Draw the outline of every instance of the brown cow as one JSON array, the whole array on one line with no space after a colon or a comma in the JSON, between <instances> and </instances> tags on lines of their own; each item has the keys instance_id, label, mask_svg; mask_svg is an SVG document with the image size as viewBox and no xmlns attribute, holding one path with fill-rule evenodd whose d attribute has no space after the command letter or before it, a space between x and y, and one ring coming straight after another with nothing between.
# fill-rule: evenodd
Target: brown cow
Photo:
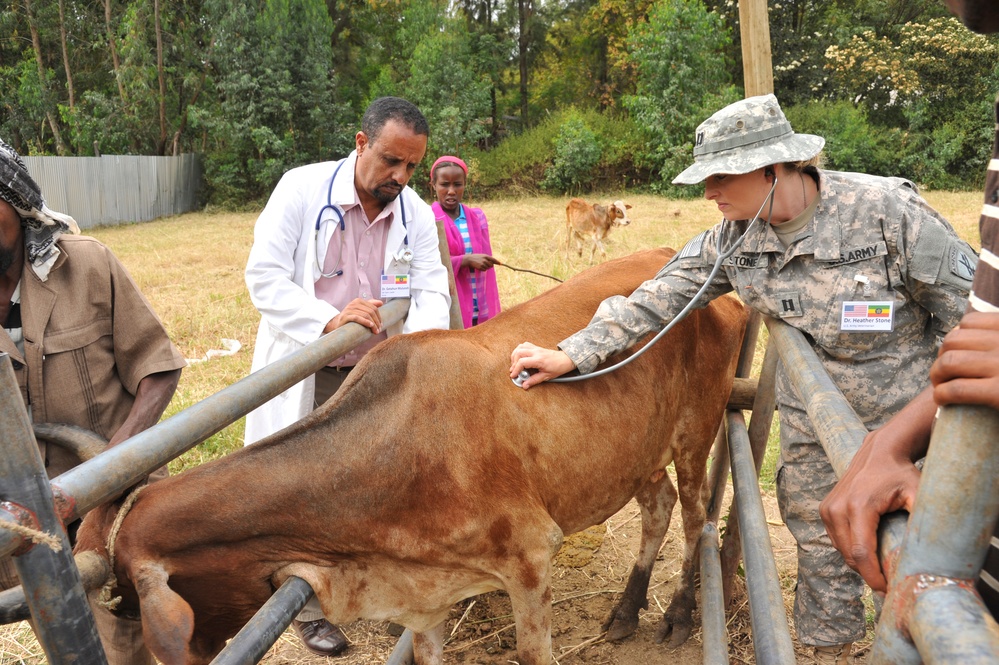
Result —
<instances>
[{"instance_id":1,"label":"brown cow","mask_svg":"<svg viewBox=\"0 0 999 665\"><path fill-rule=\"evenodd\" d=\"M571 242L575 238L578 256L582 256L583 240L588 236L592 242L590 260L592 264L597 247L601 250L602 256L607 257L603 242L612 227L629 225L630 221L627 216L627 212L632 206L618 200L606 206L599 204L589 204L580 198L572 198L566 206L566 222L565 253L567 258Z\"/></svg>"},{"instance_id":2,"label":"brown cow","mask_svg":"<svg viewBox=\"0 0 999 665\"><path fill-rule=\"evenodd\" d=\"M642 548L626 590L608 624L611 638L621 638L636 630L639 607L645 607L649 577L678 495L664 469L675 463L686 541L683 574L660 631L682 641L692 629L696 543L706 515L702 495L707 457L732 384L745 317L743 305L727 297L691 314L643 357L611 375L577 383L546 385L528 392L515 387L508 377L510 349L526 338L551 346L587 323L601 298L628 293L664 265L672 250L651 250L606 263L477 327L463 331L428 331L389 339L367 354L335 397L308 417L259 443L145 488L123 521L116 543L115 570L125 611L140 610L147 645L165 665L206 664L287 578L298 575L313 587L329 620L340 625L360 618L395 621L412 629L417 664L442 663L443 623L452 604L475 594L504 588L512 600L521 665L548 664L551 658L551 561L564 536L606 520L635 496L642 508ZM103 553L115 510L106 506L91 512L80 531L78 549Z\"/></svg>"}]
</instances>

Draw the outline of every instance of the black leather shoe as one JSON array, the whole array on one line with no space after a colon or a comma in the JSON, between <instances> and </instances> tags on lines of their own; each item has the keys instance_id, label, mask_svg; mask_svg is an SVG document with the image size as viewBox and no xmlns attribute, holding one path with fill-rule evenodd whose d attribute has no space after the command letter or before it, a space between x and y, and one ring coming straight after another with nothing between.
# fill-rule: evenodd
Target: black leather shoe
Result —
<instances>
[{"instance_id":1,"label":"black leather shoe","mask_svg":"<svg viewBox=\"0 0 999 665\"><path fill-rule=\"evenodd\" d=\"M304 645L310 652L323 656L335 656L343 654L347 649L348 643L342 631L336 626L323 619L312 621L303 621L293 620L292 626Z\"/></svg>"}]
</instances>

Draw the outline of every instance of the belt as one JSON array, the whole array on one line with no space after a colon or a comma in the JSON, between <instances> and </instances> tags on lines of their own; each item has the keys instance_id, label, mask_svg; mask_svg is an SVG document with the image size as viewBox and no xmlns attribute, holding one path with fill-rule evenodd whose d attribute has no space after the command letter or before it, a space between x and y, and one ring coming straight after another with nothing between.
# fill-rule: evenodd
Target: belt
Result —
<instances>
[{"instance_id":1,"label":"belt","mask_svg":"<svg viewBox=\"0 0 999 665\"><path fill-rule=\"evenodd\" d=\"M319 371L337 374L346 374L353 370L355 366L325 366Z\"/></svg>"}]
</instances>

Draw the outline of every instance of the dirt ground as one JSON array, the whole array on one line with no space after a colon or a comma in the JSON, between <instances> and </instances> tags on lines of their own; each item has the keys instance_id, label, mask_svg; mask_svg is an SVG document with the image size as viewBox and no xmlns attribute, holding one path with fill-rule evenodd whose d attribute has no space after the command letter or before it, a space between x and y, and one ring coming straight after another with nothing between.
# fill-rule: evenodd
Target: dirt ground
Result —
<instances>
[{"instance_id":1,"label":"dirt ground","mask_svg":"<svg viewBox=\"0 0 999 665\"><path fill-rule=\"evenodd\" d=\"M678 665L699 665L702 661L701 632L696 627L687 643L674 651L653 641L664 608L668 605L680 570L682 539L678 507L650 585L650 609L642 613L637 633L617 644L605 642L601 637L601 626L623 589L637 552L642 522L637 505L633 500L601 527L595 527L567 540L556 560L553 588L553 654L558 665L573 663L628 665L668 662ZM453 609L446 628L445 663L473 665L516 663L515 634L509 599L500 591L466 600ZM387 634L385 623L358 622L343 627L352 646L344 657L333 659L314 656L304 649L291 630L285 633L261 662L267 665L365 665L385 662L398 639ZM764 503L786 604L790 608L796 570L793 539L780 520L775 498L764 496ZM729 653L733 665L754 663L748 604L741 578L728 615ZM795 644L799 662L806 662L807 653ZM700 624L699 610L694 616L696 626Z\"/></svg>"}]
</instances>

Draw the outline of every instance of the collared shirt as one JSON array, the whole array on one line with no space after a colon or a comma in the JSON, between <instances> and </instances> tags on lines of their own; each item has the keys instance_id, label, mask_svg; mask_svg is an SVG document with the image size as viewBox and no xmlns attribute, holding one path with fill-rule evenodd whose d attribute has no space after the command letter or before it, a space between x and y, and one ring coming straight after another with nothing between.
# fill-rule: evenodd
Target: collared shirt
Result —
<instances>
[{"instance_id":1,"label":"collared shirt","mask_svg":"<svg viewBox=\"0 0 999 665\"><path fill-rule=\"evenodd\" d=\"M58 240L61 252L44 283L26 263L19 286L23 339L21 350L5 329L0 334L0 350L10 354L25 404L30 405L33 421L63 423L84 427L108 440L129 416L140 380L151 374L183 368L187 362L171 342L161 322L128 273L109 249L91 237L65 234ZM79 461L59 447L40 444L49 474L55 476L76 465Z\"/></svg>"},{"instance_id":2,"label":"collared shirt","mask_svg":"<svg viewBox=\"0 0 999 665\"><path fill-rule=\"evenodd\" d=\"M355 298L370 299L381 299L380 290L383 261L389 229L393 220L395 205L386 206L373 221L369 221L355 193L354 205L343 206L344 228L341 232L336 219L327 222L337 225L330 237L322 268L323 273L329 274L335 270L343 273L329 277L320 276L315 285L315 295L341 311ZM384 329L347 354L335 360L330 366L353 366L375 345L388 337Z\"/></svg>"}]
</instances>

